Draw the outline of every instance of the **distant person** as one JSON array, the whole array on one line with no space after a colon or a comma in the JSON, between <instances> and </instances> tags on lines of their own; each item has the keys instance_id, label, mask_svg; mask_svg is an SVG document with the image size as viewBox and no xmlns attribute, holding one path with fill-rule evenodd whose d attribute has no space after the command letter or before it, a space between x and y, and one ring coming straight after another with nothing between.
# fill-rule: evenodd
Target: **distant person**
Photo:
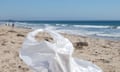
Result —
<instances>
[{"instance_id":1,"label":"distant person","mask_svg":"<svg viewBox=\"0 0 120 72\"><path fill-rule=\"evenodd\" d=\"M8 21L5 25L5 26L9 26L9 25Z\"/></svg>"},{"instance_id":2,"label":"distant person","mask_svg":"<svg viewBox=\"0 0 120 72\"><path fill-rule=\"evenodd\" d=\"M4 25L7 26L7 24Z\"/></svg>"},{"instance_id":3,"label":"distant person","mask_svg":"<svg viewBox=\"0 0 120 72\"><path fill-rule=\"evenodd\" d=\"M13 22L12 25L13 29L15 26L15 24Z\"/></svg>"}]
</instances>

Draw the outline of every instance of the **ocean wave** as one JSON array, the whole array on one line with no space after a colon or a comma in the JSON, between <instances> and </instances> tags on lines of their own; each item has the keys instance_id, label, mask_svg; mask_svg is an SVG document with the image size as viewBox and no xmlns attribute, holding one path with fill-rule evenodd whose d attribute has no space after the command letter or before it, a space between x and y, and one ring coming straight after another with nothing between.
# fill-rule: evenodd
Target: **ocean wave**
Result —
<instances>
[{"instance_id":1,"label":"ocean wave","mask_svg":"<svg viewBox=\"0 0 120 72\"><path fill-rule=\"evenodd\" d=\"M113 29L119 29L120 27L120 26L111 26L108 28Z\"/></svg>"},{"instance_id":2,"label":"ocean wave","mask_svg":"<svg viewBox=\"0 0 120 72\"><path fill-rule=\"evenodd\" d=\"M100 34L96 34L97 36L108 37L115 37L120 38L120 34L102 34L98 33Z\"/></svg>"},{"instance_id":3,"label":"ocean wave","mask_svg":"<svg viewBox=\"0 0 120 72\"><path fill-rule=\"evenodd\" d=\"M109 28L111 26L103 26L91 25L72 25L75 27L88 28Z\"/></svg>"},{"instance_id":4,"label":"ocean wave","mask_svg":"<svg viewBox=\"0 0 120 72\"><path fill-rule=\"evenodd\" d=\"M120 29L120 26L118 26L117 29Z\"/></svg>"},{"instance_id":5,"label":"ocean wave","mask_svg":"<svg viewBox=\"0 0 120 72\"><path fill-rule=\"evenodd\" d=\"M73 27L78 28L96 28L101 29L99 28L104 29L120 29L120 26L104 26L100 25L102 26L94 25L73 25Z\"/></svg>"},{"instance_id":6,"label":"ocean wave","mask_svg":"<svg viewBox=\"0 0 120 72\"><path fill-rule=\"evenodd\" d=\"M40 24L26 23L17 22L14 24L18 25L27 26L32 26L30 27L36 26L40 26L38 27L42 26L49 27L49 26L60 27L58 26L63 27L71 26L75 28L101 28L104 29L102 28L106 29L104 28L111 29L120 29L120 26L111 26L105 25L107 26L99 25L79 25L65 24L54 24L56 25L52 24Z\"/></svg>"},{"instance_id":7,"label":"ocean wave","mask_svg":"<svg viewBox=\"0 0 120 72\"><path fill-rule=\"evenodd\" d=\"M56 30L57 28L58 27L48 24L44 24L45 28L44 26L45 29Z\"/></svg>"},{"instance_id":8,"label":"ocean wave","mask_svg":"<svg viewBox=\"0 0 120 72\"><path fill-rule=\"evenodd\" d=\"M69 30L64 29L60 30L56 30L57 32L64 33L77 35L86 36L86 33L82 31L78 30Z\"/></svg>"},{"instance_id":9,"label":"ocean wave","mask_svg":"<svg viewBox=\"0 0 120 72\"><path fill-rule=\"evenodd\" d=\"M65 27L69 24L56 24L54 25L59 26Z\"/></svg>"},{"instance_id":10,"label":"ocean wave","mask_svg":"<svg viewBox=\"0 0 120 72\"><path fill-rule=\"evenodd\" d=\"M69 30L63 29L61 30L56 30L59 32L72 34L86 36L95 36L104 37L102 38L107 37L116 38L120 38L120 33L112 33L108 34L103 32L96 31L92 31L82 30Z\"/></svg>"}]
</instances>

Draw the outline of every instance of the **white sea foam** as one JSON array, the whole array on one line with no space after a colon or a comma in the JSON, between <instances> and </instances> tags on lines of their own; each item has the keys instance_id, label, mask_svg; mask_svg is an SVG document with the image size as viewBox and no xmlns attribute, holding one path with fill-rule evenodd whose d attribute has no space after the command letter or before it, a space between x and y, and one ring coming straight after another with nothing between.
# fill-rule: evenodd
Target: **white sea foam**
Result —
<instances>
[{"instance_id":1,"label":"white sea foam","mask_svg":"<svg viewBox=\"0 0 120 72\"><path fill-rule=\"evenodd\" d=\"M109 28L111 26L103 26L91 25L72 25L75 27L88 28Z\"/></svg>"},{"instance_id":2,"label":"white sea foam","mask_svg":"<svg viewBox=\"0 0 120 72\"><path fill-rule=\"evenodd\" d=\"M76 30L69 30L63 29L61 30L56 30L57 32L64 33L72 34L77 35L86 36L86 33L82 31Z\"/></svg>"},{"instance_id":3,"label":"white sea foam","mask_svg":"<svg viewBox=\"0 0 120 72\"><path fill-rule=\"evenodd\" d=\"M60 25L64 27L68 25L66 24L62 24L63 25Z\"/></svg>"},{"instance_id":4,"label":"white sea foam","mask_svg":"<svg viewBox=\"0 0 120 72\"><path fill-rule=\"evenodd\" d=\"M43 24L45 25L45 29L56 30L58 27L54 25L47 24Z\"/></svg>"},{"instance_id":5,"label":"white sea foam","mask_svg":"<svg viewBox=\"0 0 120 72\"><path fill-rule=\"evenodd\" d=\"M56 24L56 26L62 25L60 24Z\"/></svg>"},{"instance_id":6,"label":"white sea foam","mask_svg":"<svg viewBox=\"0 0 120 72\"><path fill-rule=\"evenodd\" d=\"M117 29L120 29L120 26L118 26Z\"/></svg>"},{"instance_id":7,"label":"white sea foam","mask_svg":"<svg viewBox=\"0 0 120 72\"><path fill-rule=\"evenodd\" d=\"M120 39L120 34L95 34L98 36L109 37L119 37Z\"/></svg>"}]
</instances>

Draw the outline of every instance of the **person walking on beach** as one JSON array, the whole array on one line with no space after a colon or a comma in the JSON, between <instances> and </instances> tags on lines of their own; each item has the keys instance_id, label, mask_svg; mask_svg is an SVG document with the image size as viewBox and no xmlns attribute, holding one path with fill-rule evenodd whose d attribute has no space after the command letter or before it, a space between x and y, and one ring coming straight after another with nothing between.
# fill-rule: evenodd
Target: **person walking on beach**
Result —
<instances>
[{"instance_id":1,"label":"person walking on beach","mask_svg":"<svg viewBox=\"0 0 120 72\"><path fill-rule=\"evenodd\" d=\"M12 25L13 29L15 25L13 22Z\"/></svg>"}]
</instances>

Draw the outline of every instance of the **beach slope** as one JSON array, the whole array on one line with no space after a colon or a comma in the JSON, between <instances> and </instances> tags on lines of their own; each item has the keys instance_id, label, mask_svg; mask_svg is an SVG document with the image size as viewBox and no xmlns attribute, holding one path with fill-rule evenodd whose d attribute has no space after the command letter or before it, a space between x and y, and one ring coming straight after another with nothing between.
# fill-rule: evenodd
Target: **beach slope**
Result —
<instances>
[{"instance_id":1,"label":"beach slope","mask_svg":"<svg viewBox=\"0 0 120 72\"><path fill-rule=\"evenodd\" d=\"M62 34L66 37L72 42L75 48L75 50L73 56L81 59L90 61L94 63L100 67L104 72L120 72L120 41L113 41L101 39L97 39L93 38L80 36L67 34ZM3 26L1 26L0 29L0 72L32 72L32 71L19 57L19 51L26 36L28 32L32 31L33 30L20 28L15 28ZM44 35L40 36L43 38L44 38Z\"/></svg>"}]
</instances>

